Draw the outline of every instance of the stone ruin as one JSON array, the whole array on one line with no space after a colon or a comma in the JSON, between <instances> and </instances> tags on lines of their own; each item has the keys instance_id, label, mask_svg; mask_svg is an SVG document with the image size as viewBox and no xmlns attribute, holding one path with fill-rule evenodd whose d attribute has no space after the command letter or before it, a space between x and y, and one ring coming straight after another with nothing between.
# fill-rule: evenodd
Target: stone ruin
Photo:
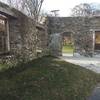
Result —
<instances>
[{"instance_id":1,"label":"stone ruin","mask_svg":"<svg viewBox=\"0 0 100 100\"><path fill-rule=\"evenodd\" d=\"M73 51L74 56L78 54L83 56L87 56L90 57L95 56L99 54L100 54L100 18L99 16L96 16L92 17L48 17L48 34L54 35L59 34L62 39L63 34L64 32L72 34L73 41L74 45L74 53ZM52 53L55 54L61 55L61 51L62 43L59 49L58 47L58 54L56 50L57 48L53 48L53 47L52 45L53 50L52 48ZM59 40L60 42L61 40L61 39ZM56 43L55 45L57 45ZM59 46L59 43L58 44Z\"/></svg>"},{"instance_id":2,"label":"stone ruin","mask_svg":"<svg viewBox=\"0 0 100 100\"><path fill-rule=\"evenodd\" d=\"M5 60L10 58L11 61L19 61L24 62L41 57L46 55L61 56L62 54L62 39L63 33L68 32L72 34L74 46L74 55L78 53L78 54L86 56L91 56L91 57L98 54L100 50L100 17L96 16L92 17L47 17L44 25L39 24L35 25L34 24L34 20L25 15L19 11L6 5L7 4L0 3L0 58Z\"/></svg>"},{"instance_id":3,"label":"stone ruin","mask_svg":"<svg viewBox=\"0 0 100 100\"><path fill-rule=\"evenodd\" d=\"M25 62L36 58L39 57L46 55L48 39L47 29L45 25L41 25L41 24L34 25L34 20L33 20L19 11L13 8L12 8L5 4L1 3L0 4L0 58L4 60L7 59L11 59L12 62L12 59L21 61Z\"/></svg>"}]
</instances>

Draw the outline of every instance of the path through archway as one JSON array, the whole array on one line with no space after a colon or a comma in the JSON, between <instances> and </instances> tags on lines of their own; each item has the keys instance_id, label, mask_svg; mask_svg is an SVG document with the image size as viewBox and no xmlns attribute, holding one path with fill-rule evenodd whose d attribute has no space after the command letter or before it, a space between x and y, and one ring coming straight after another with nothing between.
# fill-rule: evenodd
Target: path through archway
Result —
<instances>
[{"instance_id":1,"label":"path through archway","mask_svg":"<svg viewBox=\"0 0 100 100\"><path fill-rule=\"evenodd\" d=\"M63 32L62 37L63 35L62 48L62 55L67 56L73 56L74 49L74 45L73 40L72 32Z\"/></svg>"}]
</instances>

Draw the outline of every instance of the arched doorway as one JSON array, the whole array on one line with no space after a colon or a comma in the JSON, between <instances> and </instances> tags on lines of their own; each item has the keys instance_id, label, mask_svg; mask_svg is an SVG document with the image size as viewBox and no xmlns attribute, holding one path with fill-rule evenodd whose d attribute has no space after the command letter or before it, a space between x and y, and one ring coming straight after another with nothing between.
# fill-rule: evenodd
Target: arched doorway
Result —
<instances>
[{"instance_id":1,"label":"arched doorway","mask_svg":"<svg viewBox=\"0 0 100 100\"><path fill-rule=\"evenodd\" d=\"M74 48L73 36L72 32L63 32L62 37L63 37L62 44L62 55L71 56L73 56Z\"/></svg>"}]
</instances>

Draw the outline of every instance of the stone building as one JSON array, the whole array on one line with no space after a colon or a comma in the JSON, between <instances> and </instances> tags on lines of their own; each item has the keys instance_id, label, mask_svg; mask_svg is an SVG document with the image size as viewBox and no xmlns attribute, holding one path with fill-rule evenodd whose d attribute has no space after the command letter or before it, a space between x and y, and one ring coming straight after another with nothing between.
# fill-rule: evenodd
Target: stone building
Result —
<instances>
[{"instance_id":1,"label":"stone building","mask_svg":"<svg viewBox=\"0 0 100 100\"><path fill-rule=\"evenodd\" d=\"M48 33L52 35L53 33L53 36L57 34L59 34L62 39L63 33L68 33L72 34L73 41L74 45L74 55L77 54L83 55L86 56L93 56L98 55L99 52L100 54L100 18L99 16L95 17L97 16L93 17L49 17L48 20ZM52 53L57 55L61 55L62 50L61 52L61 49L62 45L62 43L58 43L58 45L60 44L61 46L58 46L58 48L54 48L52 47L54 46L49 47L52 48L54 49L51 49ZM57 47L57 45L56 41L55 43L56 47ZM61 39L60 40L61 42ZM54 45L54 42L53 43Z\"/></svg>"},{"instance_id":2,"label":"stone building","mask_svg":"<svg viewBox=\"0 0 100 100\"><path fill-rule=\"evenodd\" d=\"M20 59L18 58L24 59L24 61L30 60L39 57L37 56L42 56L46 54L47 46L47 37L48 39L46 28L45 26L38 24L39 25L34 25L34 20L33 20L19 11L15 9L10 7L7 5L0 2L0 57L14 57Z\"/></svg>"}]
</instances>

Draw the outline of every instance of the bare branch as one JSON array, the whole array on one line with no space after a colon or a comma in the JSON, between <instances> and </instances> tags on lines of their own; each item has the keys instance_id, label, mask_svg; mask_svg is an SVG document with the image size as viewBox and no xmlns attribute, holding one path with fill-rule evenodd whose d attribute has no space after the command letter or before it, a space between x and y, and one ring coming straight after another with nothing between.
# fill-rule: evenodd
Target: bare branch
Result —
<instances>
[{"instance_id":1,"label":"bare branch","mask_svg":"<svg viewBox=\"0 0 100 100\"><path fill-rule=\"evenodd\" d=\"M23 12L34 19L36 21L37 21L41 10L42 5L44 0L7 0L9 5L14 7L19 10Z\"/></svg>"}]
</instances>

